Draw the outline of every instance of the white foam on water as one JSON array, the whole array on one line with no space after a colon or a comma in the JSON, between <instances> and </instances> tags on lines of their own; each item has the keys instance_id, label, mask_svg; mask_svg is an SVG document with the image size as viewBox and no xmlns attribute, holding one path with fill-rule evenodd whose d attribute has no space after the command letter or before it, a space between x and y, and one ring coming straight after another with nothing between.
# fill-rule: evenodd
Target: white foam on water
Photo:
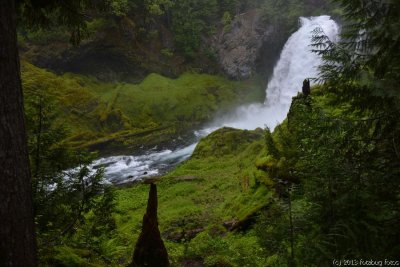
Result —
<instances>
[{"instance_id":1,"label":"white foam on water","mask_svg":"<svg viewBox=\"0 0 400 267\"><path fill-rule=\"evenodd\" d=\"M321 28L331 41L335 42L338 37L339 27L329 16L317 16L319 17L300 18L300 27L287 41L281 53L280 58L274 69L272 77L266 89L266 99L264 104L253 104L237 108L234 113L220 118L213 123L211 127L196 131L194 134L198 140L202 137L221 127L226 126L243 129L253 129L267 126L272 129L284 120L289 110L292 98L301 90L303 80L307 78L316 78L318 74L318 67L321 63L321 58L316 54L312 52L311 44L312 32L317 27ZM90 166L93 170L101 166L105 167L105 176L108 181L114 183L122 183L160 174L160 170L165 169L189 158L193 152L198 142L175 150L151 151L139 156L117 156L98 159Z\"/></svg>"},{"instance_id":2,"label":"white foam on water","mask_svg":"<svg viewBox=\"0 0 400 267\"><path fill-rule=\"evenodd\" d=\"M280 58L274 68L272 77L268 84L266 91L266 99L264 104L254 104L240 107L232 114L217 121L220 125L244 129L253 129L267 126L272 129L286 118L293 97L301 90L303 80L307 78L317 78L318 74L318 67L322 62L320 56L312 52L311 42L312 36L312 31L318 27L329 37L331 41L336 42L338 37L339 25L327 15L315 17L301 17L299 20L301 26L287 41L281 53Z\"/></svg>"}]
</instances>

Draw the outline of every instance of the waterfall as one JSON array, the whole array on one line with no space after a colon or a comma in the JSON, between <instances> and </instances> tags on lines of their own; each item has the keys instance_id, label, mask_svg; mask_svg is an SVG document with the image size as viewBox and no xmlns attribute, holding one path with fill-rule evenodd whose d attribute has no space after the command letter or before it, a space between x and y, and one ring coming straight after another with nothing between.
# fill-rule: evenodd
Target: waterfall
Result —
<instances>
[{"instance_id":1,"label":"waterfall","mask_svg":"<svg viewBox=\"0 0 400 267\"><path fill-rule=\"evenodd\" d=\"M285 119L291 103L292 97L296 95L301 89L304 78L316 78L318 74L318 67L321 63L321 58L316 54L311 51L311 45L312 31L317 27L321 28L331 41L336 42L338 37L339 27L328 15L314 17L300 17L300 27L287 41L281 53L280 58L274 68L272 77L268 84L266 91L266 99L264 104L254 104L238 108L233 116L227 118L223 118L221 125L244 129L253 129L266 126L272 129Z\"/></svg>"},{"instance_id":2,"label":"waterfall","mask_svg":"<svg viewBox=\"0 0 400 267\"><path fill-rule=\"evenodd\" d=\"M198 140L213 131L223 126L227 126L244 129L253 129L267 126L272 129L279 123L284 120L290 107L292 97L296 95L301 89L304 78L313 78L317 76L318 72L318 67L321 62L320 57L311 51L311 45L312 31L319 26L329 38L335 42L338 37L339 27L329 16L320 16L307 18L303 17L300 18L300 27L287 41L281 53L280 58L274 69L272 77L266 89L266 99L264 104L252 104L247 106L239 107L231 116L221 118L213 123L211 127L194 132ZM186 147L177 150L151 151L139 156L118 156L99 159L93 163L92 167L101 166L105 167L105 176L109 182L118 183L123 183L139 179L150 176L158 175L164 170L188 158L193 152L197 143L194 143Z\"/></svg>"}]
</instances>

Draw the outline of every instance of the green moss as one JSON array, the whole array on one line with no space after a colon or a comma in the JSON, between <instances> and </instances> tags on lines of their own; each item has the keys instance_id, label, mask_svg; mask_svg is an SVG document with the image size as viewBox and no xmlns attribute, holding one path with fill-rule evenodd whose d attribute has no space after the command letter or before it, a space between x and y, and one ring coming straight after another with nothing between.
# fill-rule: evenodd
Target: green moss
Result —
<instances>
[{"instance_id":1,"label":"green moss","mask_svg":"<svg viewBox=\"0 0 400 267\"><path fill-rule=\"evenodd\" d=\"M179 266L179 262L188 259L200 257L207 266L213 266L213 263L229 260L232 266L239 266L245 258L250 257L254 248L245 253L241 244L247 244L249 248L255 245L256 239L251 233L244 235L237 233L227 234L227 230L224 226L224 222L246 220L270 203L273 195L272 191L269 187L257 180L257 169L255 162L265 151L262 131L246 131L228 128L224 128L217 131L199 142L196 154L191 159L180 165L173 171L157 182L159 202L159 226L172 262ZM140 232L142 219L146 206L148 190L148 185L139 184L126 188L117 191L118 214L116 214L119 240L126 245L124 258L129 261L134 245ZM193 240L185 239L184 243L179 239L182 232L200 231ZM255 263L250 266L262 266L260 261L262 257L257 253L257 258L246 264ZM224 137L229 137L224 145ZM229 145L233 140L236 146ZM208 242L202 243L203 237Z\"/></svg>"},{"instance_id":2,"label":"green moss","mask_svg":"<svg viewBox=\"0 0 400 267\"><path fill-rule=\"evenodd\" d=\"M230 155L238 153L248 148L250 144L257 140L261 140L263 137L263 131L261 130L253 131L241 130L230 128L225 127L214 132L210 134L207 138L202 140L197 146L193 154L193 158L202 158L211 156L215 156L217 157L226 155Z\"/></svg>"},{"instance_id":3,"label":"green moss","mask_svg":"<svg viewBox=\"0 0 400 267\"><path fill-rule=\"evenodd\" d=\"M171 79L152 73L140 84L112 83L102 83L90 77L68 74L60 76L23 62L23 81L25 97L31 99L40 96L51 96L55 101L56 120L69 128L70 136L64 141L75 147L104 151L118 148L137 147L143 144L152 145L170 141L171 137L180 134L184 126L188 128L210 119L216 111L229 108L252 91L248 89L251 82L233 82L217 76L192 73L186 73L176 79ZM188 252L197 245L196 238L190 241L199 231L209 233L213 236L226 233L223 223L234 220L244 220L269 203L271 198L270 189L263 183L269 179L262 180L255 164L256 159L265 152L262 130L246 131L224 128L201 140L192 158L178 167L158 182L159 208L159 224L171 259L174 265L197 254ZM116 235L110 240L101 240L99 247L111 262L125 265L130 261L135 243L139 235L147 201L148 185L139 184L128 188L121 189L116 192L117 211L114 216L117 224ZM232 260L232 264L240 264L240 243L250 239L246 236L231 234L226 239L219 237L216 242L223 244L222 249L211 255L202 255L204 262L209 265L224 261L231 252L238 256ZM73 260L73 264L88 264L84 255L72 248L61 248L69 254L62 261ZM196 233L183 241L179 237L183 231ZM207 243L208 249L212 248L212 243ZM89 257L96 258L96 254Z\"/></svg>"},{"instance_id":4,"label":"green moss","mask_svg":"<svg viewBox=\"0 0 400 267\"><path fill-rule=\"evenodd\" d=\"M88 147L92 149L111 150L131 145L135 147L150 142L149 146L157 142L161 143L166 142L181 133L212 119L216 111L228 110L258 89L260 85L257 80L241 82L230 81L222 77L204 74L186 73L175 79L170 79L154 73L149 75L140 84L116 83L106 83L100 82L94 78L80 75L70 74L58 75L36 67L26 62L22 62L22 76L25 98L30 99L39 96L50 96L55 99L55 108L58 115L55 119L66 126L70 133L67 142L76 147Z\"/></svg>"},{"instance_id":5,"label":"green moss","mask_svg":"<svg viewBox=\"0 0 400 267\"><path fill-rule=\"evenodd\" d=\"M209 232L204 232L195 237L189 245L187 256L189 258L202 258L205 265L206 266L265 266L265 258L263 249L259 247L256 235L251 231L246 234L229 234L223 237L221 236L216 236Z\"/></svg>"},{"instance_id":6,"label":"green moss","mask_svg":"<svg viewBox=\"0 0 400 267\"><path fill-rule=\"evenodd\" d=\"M75 249L66 246L62 246L60 247L55 248L56 254L54 258L57 262L63 266L89 266L87 265L94 266L91 264L89 264L87 260L85 260L84 256L91 252Z\"/></svg>"}]
</instances>

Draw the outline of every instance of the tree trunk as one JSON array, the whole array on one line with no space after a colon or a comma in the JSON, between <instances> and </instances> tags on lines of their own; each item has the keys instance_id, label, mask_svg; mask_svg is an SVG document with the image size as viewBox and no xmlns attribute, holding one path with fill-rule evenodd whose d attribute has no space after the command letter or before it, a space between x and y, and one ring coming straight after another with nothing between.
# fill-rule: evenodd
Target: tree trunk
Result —
<instances>
[{"instance_id":1,"label":"tree trunk","mask_svg":"<svg viewBox=\"0 0 400 267\"><path fill-rule=\"evenodd\" d=\"M140 235L136 244L132 261L129 267L169 267L168 253L162 240L160 232L158 226L157 209L158 203L157 193L157 189L155 184L151 183L150 188L148 200L147 209L145 214L143 218L142 231Z\"/></svg>"},{"instance_id":2,"label":"tree trunk","mask_svg":"<svg viewBox=\"0 0 400 267\"><path fill-rule=\"evenodd\" d=\"M14 0L0 0L0 7L0 266L36 266L36 248L34 232L34 226L31 184L24 117L23 98L20 76L19 60L16 33L16 9Z\"/></svg>"}]
</instances>

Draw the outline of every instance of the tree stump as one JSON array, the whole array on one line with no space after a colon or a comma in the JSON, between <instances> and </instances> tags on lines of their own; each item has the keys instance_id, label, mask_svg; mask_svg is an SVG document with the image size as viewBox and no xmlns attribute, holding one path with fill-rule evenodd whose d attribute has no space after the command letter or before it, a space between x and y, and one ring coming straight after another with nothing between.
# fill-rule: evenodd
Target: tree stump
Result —
<instances>
[{"instance_id":1,"label":"tree stump","mask_svg":"<svg viewBox=\"0 0 400 267\"><path fill-rule=\"evenodd\" d=\"M303 82L302 92L305 98L306 97L310 94L310 83L309 79L305 79Z\"/></svg>"},{"instance_id":2,"label":"tree stump","mask_svg":"<svg viewBox=\"0 0 400 267\"><path fill-rule=\"evenodd\" d=\"M170 266L167 251L161 238L161 235L158 227L157 210L157 190L156 185L152 183L150 186L147 208L146 212L143 218L142 232L141 233L136 244L132 261L132 263L128 266L133 267L142 267L146 266L153 267L166 267Z\"/></svg>"}]
</instances>

